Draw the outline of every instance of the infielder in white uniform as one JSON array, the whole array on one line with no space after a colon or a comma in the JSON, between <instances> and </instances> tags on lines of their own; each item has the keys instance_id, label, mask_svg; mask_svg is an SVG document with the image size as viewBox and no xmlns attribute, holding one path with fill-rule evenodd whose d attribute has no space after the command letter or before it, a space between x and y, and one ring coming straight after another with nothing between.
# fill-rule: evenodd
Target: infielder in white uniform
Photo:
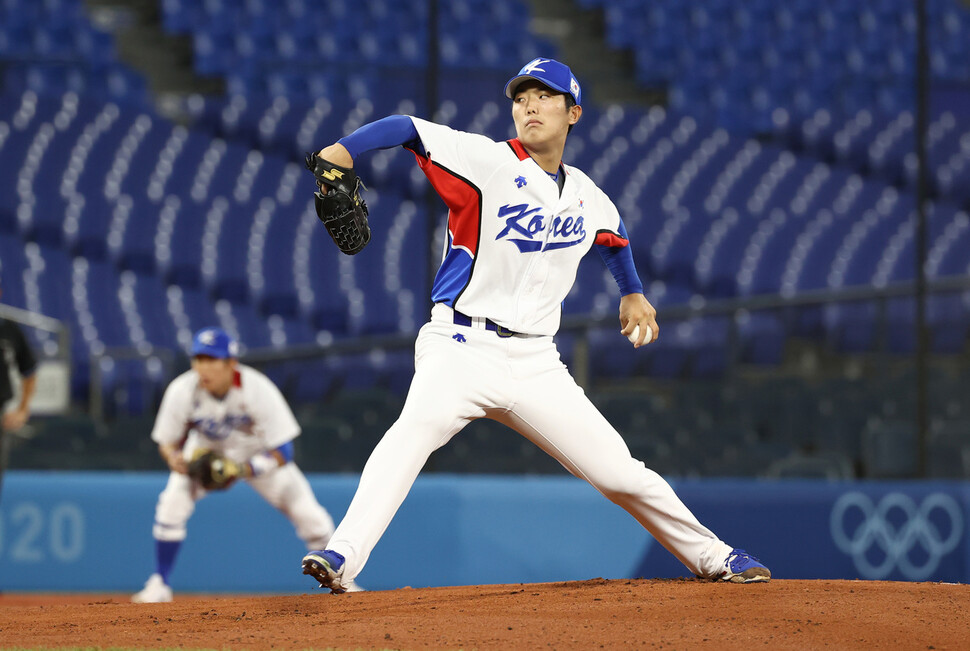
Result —
<instances>
[{"instance_id":1,"label":"infielder in white uniform","mask_svg":"<svg viewBox=\"0 0 970 651\"><path fill-rule=\"evenodd\" d=\"M243 479L270 504L282 512L293 523L297 534L310 549L326 546L334 530L334 523L328 512L318 503L307 480L293 460L293 441L300 433L301 429L280 391L263 373L237 362L238 344L221 328L205 328L195 335L192 348L192 369L175 378L166 389L151 436L171 471L168 481L157 502L153 531L156 553L156 568L143 589L131 598L136 603L171 602L172 594L168 579L197 501L208 493L205 488L188 476L189 460L197 450L211 450L229 461L233 470L228 483L235 477Z\"/></svg>"},{"instance_id":2,"label":"infielder in white uniform","mask_svg":"<svg viewBox=\"0 0 970 651\"><path fill-rule=\"evenodd\" d=\"M622 335L633 338L636 348L659 336L655 310L643 294L622 221L613 203L582 171L561 162L567 134L582 116L580 86L567 65L542 57L527 64L505 85L518 138L503 143L408 116L392 116L365 126L318 153L326 161L349 168L362 152L401 145L414 152L417 162L449 209L447 242L433 286L431 320L421 328L416 341L415 373L402 414L371 453L348 511L326 548L304 556L302 569L334 592L344 592L361 570L430 455L476 418L492 418L513 428L629 513L697 576L741 583L769 581L771 572L752 555L726 544L697 520L662 477L633 457L620 435L596 409L562 363L553 340L560 325L562 304L573 284L581 258L595 246L621 289L619 317Z\"/></svg>"}]
</instances>

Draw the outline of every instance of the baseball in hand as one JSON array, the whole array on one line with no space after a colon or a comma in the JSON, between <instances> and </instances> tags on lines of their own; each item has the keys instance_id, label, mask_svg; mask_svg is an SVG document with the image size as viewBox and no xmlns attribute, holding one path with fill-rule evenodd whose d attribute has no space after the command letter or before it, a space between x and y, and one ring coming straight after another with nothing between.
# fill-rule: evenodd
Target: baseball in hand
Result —
<instances>
[{"instance_id":1,"label":"baseball in hand","mask_svg":"<svg viewBox=\"0 0 970 651\"><path fill-rule=\"evenodd\" d=\"M640 334L640 328L637 324L632 332L632 333L628 335L628 339L632 344L636 344ZM644 339L644 344L650 343L653 337L652 328L648 325L646 328L646 335Z\"/></svg>"}]
</instances>

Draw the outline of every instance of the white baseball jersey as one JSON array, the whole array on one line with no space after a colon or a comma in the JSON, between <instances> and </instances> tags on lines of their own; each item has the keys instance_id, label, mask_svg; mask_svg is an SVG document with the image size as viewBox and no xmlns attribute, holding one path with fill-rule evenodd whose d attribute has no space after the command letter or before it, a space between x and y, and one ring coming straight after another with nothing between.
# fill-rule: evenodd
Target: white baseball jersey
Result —
<instances>
[{"instance_id":1,"label":"white baseball jersey","mask_svg":"<svg viewBox=\"0 0 970 651\"><path fill-rule=\"evenodd\" d=\"M469 316L490 318L499 325L516 332L537 335L554 335L559 329L563 301L574 283L580 259L596 244L627 247L628 241L620 235L620 215L611 200L580 170L563 164L566 177L561 196L558 185L529 155L518 140L496 142L484 136L464 132L412 117L427 156L417 160L435 189L449 207L448 236L441 265L435 279L431 300L445 304Z\"/></svg>"},{"instance_id":2,"label":"white baseball jersey","mask_svg":"<svg viewBox=\"0 0 970 651\"><path fill-rule=\"evenodd\" d=\"M192 369L175 378L166 390L157 415L151 437L157 444L183 445L184 454L188 455L198 447L212 449L237 462L245 462L255 454L276 448L292 440L301 433L300 427L284 398L273 382L262 373L239 363L234 384L222 399L213 396L200 385L198 374Z\"/></svg>"},{"instance_id":3,"label":"white baseball jersey","mask_svg":"<svg viewBox=\"0 0 970 651\"><path fill-rule=\"evenodd\" d=\"M210 448L241 464L259 453L277 448L298 436L301 430L291 410L277 387L263 373L239 363L234 384L222 399L214 397L200 385L197 372L190 370L175 378L167 388L158 412L151 438L159 444L182 445L183 456L188 458L196 448ZM309 549L317 549L326 544L334 530L333 519L317 500L310 485L297 465L292 461L272 470L244 480L270 504L286 516ZM162 541L180 541L186 539L188 522L195 509L195 503L208 493L185 474L173 471L157 502L153 530L154 539Z\"/></svg>"},{"instance_id":4,"label":"white baseball jersey","mask_svg":"<svg viewBox=\"0 0 970 651\"><path fill-rule=\"evenodd\" d=\"M698 576L719 577L733 549L705 528L679 499L664 479L632 456L625 442L578 386L561 360L553 338L561 322L561 304L574 282L580 260L594 244L628 246L620 218L612 202L580 170L563 165L566 175L561 197L557 182L538 166L517 140L499 143L411 117L426 155L416 151L418 162L450 210L444 257L433 286L431 321L421 328L415 344L415 372L401 416L383 437L364 466L356 493L328 548L345 557L341 581L357 577L432 452L443 446L475 418L492 418L514 429L627 511ZM489 329L483 317L524 336L510 336ZM470 324L455 320L454 309L472 318Z\"/></svg>"}]
</instances>

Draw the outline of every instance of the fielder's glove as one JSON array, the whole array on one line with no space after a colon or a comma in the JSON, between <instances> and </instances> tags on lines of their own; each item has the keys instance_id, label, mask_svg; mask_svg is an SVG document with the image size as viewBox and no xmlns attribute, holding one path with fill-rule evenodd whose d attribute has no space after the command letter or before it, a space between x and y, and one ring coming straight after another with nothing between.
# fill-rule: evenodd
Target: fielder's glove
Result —
<instances>
[{"instance_id":1,"label":"fielder's glove","mask_svg":"<svg viewBox=\"0 0 970 651\"><path fill-rule=\"evenodd\" d=\"M306 153L305 165L314 175L319 191L315 193L315 208L319 218L340 250L346 254L353 255L361 251L370 239L370 230L367 217L368 209L359 192L363 185L353 169L338 166L321 158L315 153Z\"/></svg>"},{"instance_id":2,"label":"fielder's glove","mask_svg":"<svg viewBox=\"0 0 970 651\"><path fill-rule=\"evenodd\" d=\"M198 449L193 455L188 465L188 476L198 482L207 490L222 490L228 488L239 478L245 476L244 467L231 460L222 457L212 450Z\"/></svg>"}]
</instances>

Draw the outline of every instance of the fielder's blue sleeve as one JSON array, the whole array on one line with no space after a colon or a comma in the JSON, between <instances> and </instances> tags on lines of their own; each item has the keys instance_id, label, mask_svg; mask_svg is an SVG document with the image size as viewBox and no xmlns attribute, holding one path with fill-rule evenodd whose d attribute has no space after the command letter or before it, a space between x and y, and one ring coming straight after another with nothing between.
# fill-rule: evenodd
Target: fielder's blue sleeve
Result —
<instances>
[{"instance_id":1,"label":"fielder's blue sleeve","mask_svg":"<svg viewBox=\"0 0 970 651\"><path fill-rule=\"evenodd\" d=\"M284 459L286 463L292 461L294 457L294 445L292 441L288 441L290 442L285 443L274 450L274 451L279 453Z\"/></svg>"},{"instance_id":2,"label":"fielder's blue sleeve","mask_svg":"<svg viewBox=\"0 0 970 651\"><path fill-rule=\"evenodd\" d=\"M412 121L408 116L400 115L393 115L365 125L337 142L346 148L352 158L356 159L359 154L380 149L387 149L402 145L423 155L424 151L417 131Z\"/></svg>"},{"instance_id":3,"label":"fielder's blue sleeve","mask_svg":"<svg viewBox=\"0 0 970 651\"><path fill-rule=\"evenodd\" d=\"M643 286L635 266L627 232L621 219L618 231L620 237L610 233L598 233L594 245L612 275L620 290L621 296L636 293L643 293Z\"/></svg>"}]
</instances>

